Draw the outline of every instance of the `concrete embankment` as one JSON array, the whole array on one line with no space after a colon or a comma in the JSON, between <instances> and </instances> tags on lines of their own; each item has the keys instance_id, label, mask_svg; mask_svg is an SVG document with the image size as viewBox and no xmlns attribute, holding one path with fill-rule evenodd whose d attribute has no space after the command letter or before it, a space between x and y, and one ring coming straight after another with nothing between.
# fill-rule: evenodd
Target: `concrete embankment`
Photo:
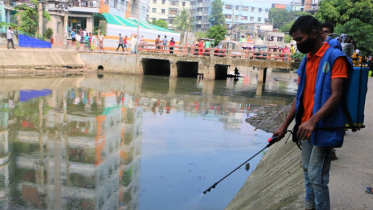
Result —
<instances>
[{"instance_id":1,"label":"concrete embankment","mask_svg":"<svg viewBox=\"0 0 373 210\"><path fill-rule=\"evenodd\" d=\"M44 50L22 49L17 48L16 50L0 50L0 69L17 69L21 68L25 70L30 69L40 69L62 67L77 68L81 68L85 66L85 63L78 57L76 52L72 51L55 50L51 51Z\"/></svg>"},{"instance_id":2,"label":"concrete embankment","mask_svg":"<svg viewBox=\"0 0 373 210\"><path fill-rule=\"evenodd\" d=\"M304 209L304 179L300 161L301 152L291 140L285 145L286 136L282 141L273 145L264 156L255 170L246 181L244 185L226 208L228 210L256 210L287 209L291 210L296 209ZM373 150L372 136L370 130L373 123L373 91L368 91L365 109L365 125L368 127L355 133L348 131L346 135L343 147L337 149L338 160L332 162L330 173L330 182L329 184L332 209L360 210L361 209L373 209L373 195L366 193L365 186L373 186L373 161L371 161L371 154ZM371 78L368 84L368 89L373 89L373 82Z\"/></svg>"}]
</instances>

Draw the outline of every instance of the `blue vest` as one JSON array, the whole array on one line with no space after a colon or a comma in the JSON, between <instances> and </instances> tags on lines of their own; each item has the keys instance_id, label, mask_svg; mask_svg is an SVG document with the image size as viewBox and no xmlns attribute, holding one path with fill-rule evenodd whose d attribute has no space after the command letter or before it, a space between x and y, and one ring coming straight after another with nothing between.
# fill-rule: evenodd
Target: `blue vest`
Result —
<instances>
[{"instance_id":1,"label":"blue vest","mask_svg":"<svg viewBox=\"0 0 373 210\"><path fill-rule=\"evenodd\" d=\"M336 59L340 57L346 57L349 62L349 73L352 72L352 61L342 52L342 48L339 42L336 40L330 38L326 40L330 46L326 51L321 59L317 72L315 87L313 115L322 107L331 95L331 70ZM312 145L320 147L342 147L344 136L344 129L324 130L316 128L344 127L344 115L342 109L341 102L333 110L329 115L319 121L316 125L311 137L311 141ZM301 122L304 111L302 98L306 80L306 71L307 55L302 61L298 70L297 73L300 79L299 81L296 99L296 124L294 128L294 133L297 132ZM295 134L292 140L298 141Z\"/></svg>"}]
</instances>

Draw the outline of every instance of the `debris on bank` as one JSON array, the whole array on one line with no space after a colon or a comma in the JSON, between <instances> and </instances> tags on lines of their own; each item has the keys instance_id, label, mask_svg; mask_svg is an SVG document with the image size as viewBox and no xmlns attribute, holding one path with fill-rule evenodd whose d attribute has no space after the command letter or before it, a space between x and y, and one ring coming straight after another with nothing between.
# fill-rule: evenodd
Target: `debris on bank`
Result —
<instances>
[{"instance_id":1,"label":"debris on bank","mask_svg":"<svg viewBox=\"0 0 373 210\"><path fill-rule=\"evenodd\" d=\"M246 122L249 123L256 128L272 133L276 131L278 127L282 125L282 124L286 118L290 110L285 108L288 106L269 105L266 106L261 108L256 111L256 115L250 117L246 119ZM272 117L274 117L273 118L264 123L261 123Z\"/></svg>"}]
</instances>

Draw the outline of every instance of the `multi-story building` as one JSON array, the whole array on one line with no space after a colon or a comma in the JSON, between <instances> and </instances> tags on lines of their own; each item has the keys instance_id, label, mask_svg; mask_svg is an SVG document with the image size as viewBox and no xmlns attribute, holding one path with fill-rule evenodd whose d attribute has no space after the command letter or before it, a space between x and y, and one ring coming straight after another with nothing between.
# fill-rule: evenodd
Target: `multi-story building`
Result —
<instances>
[{"instance_id":1,"label":"multi-story building","mask_svg":"<svg viewBox=\"0 0 373 210\"><path fill-rule=\"evenodd\" d=\"M299 2L293 2L291 3L286 5L286 9L288 12L297 11L304 11L304 6Z\"/></svg>"},{"instance_id":2,"label":"multi-story building","mask_svg":"<svg viewBox=\"0 0 373 210\"><path fill-rule=\"evenodd\" d=\"M149 4L148 21L152 22L150 21L161 19L168 23L168 28L173 30L175 29L175 25L173 24L174 20L179 13L180 15L180 11L184 8L189 10L190 6L190 0L184 0L180 1L172 0L150 0Z\"/></svg>"},{"instance_id":3,"label":"multi-story building","mask_svg":"<svg viewBox=\"0 0 373 210\"><path fill-rule=\"evenodd\" d=\"M212 0L192 0L191 3L191 11L190 9L193 18L194 18L193 26L193 30L196 31L207 31L209 28L210 27L209 16L211 12L211 4Z\"/></svg>"},{"instance_id":4,"label":"multi-story building","mask_svg":"<svg viewBox=\"0 0 373 210\"><path fill-rule=\"evenodd\" d=\"M273 29L273 25L269 24L251 23L248 24L243 24L239 25L239 29L237 33L238 37L243 38L250 38L250 40L253 40L253 45L260 46L260 45L271 46L283 47L285 46L285 42L284 38L286 33L274 31Z\"/></svg>"},{"instance_id":5,"label":"multi-story building","mask_svg":"<svg viewBox=\"0 0 373 210\"><path fill-rule=\"evenodd\" d=\"M304 8L304 11L307 12L312 13L310 14L315 14L318 9L318 4L319 0L301 0L301 3Z\"/></svg>"}]
</instances>

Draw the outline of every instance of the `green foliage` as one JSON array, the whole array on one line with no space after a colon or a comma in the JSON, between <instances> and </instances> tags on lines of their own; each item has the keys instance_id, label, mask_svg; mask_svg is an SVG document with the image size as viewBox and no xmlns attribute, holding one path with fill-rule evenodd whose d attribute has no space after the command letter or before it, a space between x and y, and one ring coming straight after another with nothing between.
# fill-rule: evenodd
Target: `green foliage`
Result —
<instances>
[{"instance_id":1,"label":"green foliage","mask_svg":"<svg viewBox=\"0 0 373 210\"><path fill-rule=\"evenodd\" d=\"M48 28L46 31L45 36L46 38L51 39L53 35L53 29L52 28Z\"/></svg>"},{"instance_id":2,"label":"green foliage","mask_svg":"<svg viewBox=\"0 0 373 210\"><path fill-rule=\"evenodd\" d=\"M198 32L194 33L196 40L199 40L200 38L204 38L208 37L207 32Z\"/></svg>"},{"instance_id":3,"label":"green foliage","mask_svg":"<svg viewBox=\"0 0 373 210\"><path fill-rule=\"evenodd\" d=\"M27 33L34 34L37 32L38 28L39 17L38 16L38 5L37 0L33 0L29 1L33 4L33 6L29 6L25 4L19 5L17 5L14 9L18 12L14 15L13 19L15 19L17 23L18 29ZM47 11L43 11L43 18L45 18L50 21L50 17L48 12Z\"/></svg>"},{"instance_id":4,"label":"green foliage","mask_svg":"<svg viewBox=\"0 0 373 210\"><path fill-rule=\"evenodd\" d=\"M285 33L289 33L290 30L295 21L290 21L290 22L280 27L280 31Z\"/></svg>"},{"instance_id":5,"label":"green foliage","mask_svg":"<svg viewBox=\"0 0 373 210\"><path fill-rule=\"evenodd\" d=\"M293 54L292 53L291 57L295 62L299 62L303 60L303 58L307 55L299 52L297 52Z\"/></svg>"},{"instance_id":6,"label":"green foliage","mask_svg":"<svg viewBox=\"0 0 373 210\"><path fill-rule=\"evenodd\" d=\"M160 19L156 20L157 21L153 20L152 23L152 24L157 26L162 27L166 29L168 29L168 25L164 20Z\"/></svg>"},{"instance_id":7,"label":"green foliage","mask_svg":"<svg viewBox=\"0 0 373 210\"><path fill-rule=\"evenodd\" d=\"M272 23L274 28L280 28L282 32L286 32L290 31L285 28L284 27L284 31L281 27L282 27L290 23L295 21L297 17L299 17L305 15L310 15L309 13L300 11L293 11L289 12L286 10L285 9L271 8L269 11L269 22ZM292 25L290 25L289 30L291 26Z\"/></svg>"},{"instance_id":8,"label":"green foliage","mask_svg":"<svg viewBox=\"0 0 373 210\"><path fill-rule=\"evenodd\" d=\"M133 170L132 166L129 167L131 168L127 169L129 170L123 171L122 180L122 186L126 186L126 187L130 184L132 180Z\"/></svg>"},{"instance_id":9,"label":"green foliage","mask_svg":"<svg viewBox=\"0 0 373 210\"><path fill-rule=\"evenodd\" d=\"M103 36L104 35L105 37L106 33L104 26L101 25L101 26L94 27L94 29L93 34L97 36L99 32L101 32Z\"/></svg>"},{"instance_id":10,"label":"green foliage","mask_svg":"<svg viewBox=\"0 0 373 210\"><path fill-rule=\"evenodd\" d=\"M192 18L190 14L188 9L187 8L183 8L180 13L174 20L173 24L176 25L176 29L180 31L185 31L190 29L191 28L191 24Z\"/></svg>"},{"instance_id":11,"label":"green foliage","mask_svg":"<svg viewBox=\"0 0 373 210\"><path fill-rule=\"evenodd\" d=\"M364 54L372 50L371 44L373 39L372 31L373 19L373 0L322 0L318 11L315 16L318 19L322 22L330 22L336 25L335 33L345 33L353 37L356 42L357 47Z\"/></svg>"},{"instance_id":12,"label":"green foliage","mask_svg":"<svg viewBox=\"0 0 373 210\"><path fill-rule=\"evenodd\" d=\"M221 1L223 0L214 0L211 4L211 13L209 19L209 20L213 26L218 25L225 26L226 22L225 21L225 17L223 13L223 4L225 3Z\"/></svg>"},{"instance_id":13,"label":"green foliage","mask_svg":"<svg viewBox=\"0 0 373 210\"><path fill-rule=\"evenodd\" d=\"M285 43L290 43L290 42L292 39L293 38L289 35L285 35L284 39L285 41Z\"/></svg>"},{"instance_id":14,"label":"green foliage","mask_svg":"<svg viewBox=\"0 0 373 210\"><path fill-rule=\"evenodd\" d=\"M223 41L227 32L227 29L224 27L220 25L216 25L211 27L210 27L208 31L207 32L207 36L212 39L215 39L215 45L217 45L222 39Z\"/></svg>"}]
</instances>

